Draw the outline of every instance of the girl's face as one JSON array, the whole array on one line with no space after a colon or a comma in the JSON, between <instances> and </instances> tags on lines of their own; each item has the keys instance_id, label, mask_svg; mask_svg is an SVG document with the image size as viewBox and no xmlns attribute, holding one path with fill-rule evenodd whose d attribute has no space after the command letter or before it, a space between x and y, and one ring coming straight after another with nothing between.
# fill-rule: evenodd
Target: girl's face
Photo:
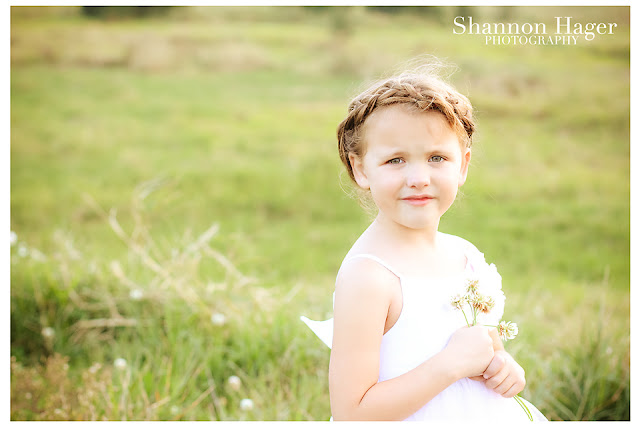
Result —
<instances>
[{"instance_id":1,"label":"girl's face","mask_svg":"<svg viewBox=\"0 0 640 427\"><path fill-rule=\"evenodd\" d=\"M457 136L441 113L435 111L423 112L414 112L402 105L392 105L373 112L366 120L363 129L364 156L360 157L350 153L349 157L357 184L362 188L370 190L373 199L379 210L378 219L412 229L437 228L441 217L454 202L458 189L465 182L471 153L470 149L461 147Z\"/></svg>"}]
</instances>

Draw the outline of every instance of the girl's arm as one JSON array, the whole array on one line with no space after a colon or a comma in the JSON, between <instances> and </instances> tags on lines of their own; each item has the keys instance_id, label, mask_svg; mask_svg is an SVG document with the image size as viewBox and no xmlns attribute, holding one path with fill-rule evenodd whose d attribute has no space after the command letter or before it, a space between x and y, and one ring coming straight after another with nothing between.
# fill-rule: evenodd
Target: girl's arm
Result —
<instances>
[{"instance_id":1,"label":"girl's arm","mask_svg":"<svg viewBox=\"0 0 640 427\"><path fill-rule=\"evenodd\" d=\"M444 350L407 373L387 381L378 383L380 347L394 287L399 285L397 277L373 261L364 259L345 264L338 275L334 311L334 331L329 373L330 401L334 420L401 420L411 415L448 386L459 379L484 373L493 357L493 343L487 327L478 326L459 330L452 337Z\"/></svg>"}]
</instances>

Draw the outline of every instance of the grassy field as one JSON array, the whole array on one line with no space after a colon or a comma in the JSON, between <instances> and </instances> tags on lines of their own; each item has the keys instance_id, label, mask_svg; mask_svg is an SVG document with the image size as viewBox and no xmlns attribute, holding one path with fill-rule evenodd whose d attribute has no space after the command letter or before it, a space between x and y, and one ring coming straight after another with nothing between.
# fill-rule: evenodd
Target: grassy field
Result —
<instances>
[{"instance_id":1,"label":"grassy field","mask_svg":"<svg viewBox=\"0 0 640 427\"><path fill-rule=\"evenodd\" d=\"M336 151L335 131L350 99L364 83L421 54L433 54L460 67L451 79L475 104L479 124L470 173L462 196L443 219L440 230L466 237L500 268L507 300L505 318L518 322L521 333L507 348L527 370L528 386L522 394L552 420L629 419L630 164L629 159L629 9L624 7L533 8L469 8L463 12L481 22L554 22L554 16L572 16L578 22L618 22L617 33L573 46L490 46L482 36L452 35L452 18L463 11L455 8L405 9L395 13L364 8L191 7L144 19L87 19L78 8L12 8L11 15L11 256L11 418L17 420L89 419L139 420L327 420L330 414L326 373L330 353L297 318L302 314L318 319L330 317L334 276L345 253L370 220L348 194L349 185Z\"/></svg>"}]
</instances>

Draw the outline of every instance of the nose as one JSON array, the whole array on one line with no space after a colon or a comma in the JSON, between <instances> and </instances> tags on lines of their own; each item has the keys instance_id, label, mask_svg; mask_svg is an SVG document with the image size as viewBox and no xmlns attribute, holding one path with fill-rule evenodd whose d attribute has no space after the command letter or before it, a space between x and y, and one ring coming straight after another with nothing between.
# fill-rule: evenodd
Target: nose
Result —
<instances>
[{"instance_id":1,"label":"nose","mask_svg":"<svg viewBox=\"0 0 640 427\"><path fill-rule=\"evenodd\" d=\"M430 174L429 167L424 164L415 164L408 168L407 169L407 174L406 178L407 186L414 188L421 188L430 185Z\"/></svg>"}]
</instances>

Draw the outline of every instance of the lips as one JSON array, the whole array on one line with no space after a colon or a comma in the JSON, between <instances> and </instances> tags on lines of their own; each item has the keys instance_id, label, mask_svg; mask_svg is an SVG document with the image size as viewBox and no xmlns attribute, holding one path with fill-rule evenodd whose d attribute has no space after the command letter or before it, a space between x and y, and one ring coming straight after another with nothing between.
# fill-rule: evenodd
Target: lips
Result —
<instances>
[{"instance_id":1,"label":"lips","mask_svg":"<svg viewBox=\"0 0 640 427\"><path fill-rule=\"evenodd\" d=\"M402 200L412 205L419 206L421 206L427 204L434 198L428 195L414 195L416 196L411 196L403 198Z\"/></svg>"}]
</instances>

